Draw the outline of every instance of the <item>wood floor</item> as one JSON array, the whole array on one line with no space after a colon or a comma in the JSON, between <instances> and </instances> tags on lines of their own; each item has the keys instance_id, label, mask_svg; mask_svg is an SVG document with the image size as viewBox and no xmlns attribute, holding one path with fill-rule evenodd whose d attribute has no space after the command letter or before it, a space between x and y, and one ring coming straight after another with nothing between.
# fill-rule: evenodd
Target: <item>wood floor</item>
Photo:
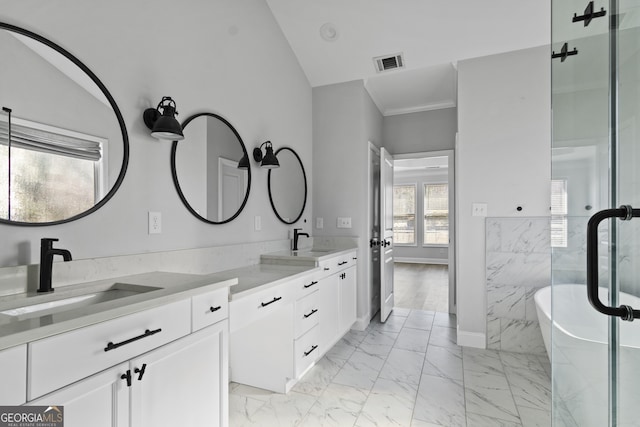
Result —
<instances>
[{"instance_id":1,"label":"wood floor","mask_svg":"<svg viewBox=\"0 0 640 427\"><path fill-rule=\"evenodd\" d=\"M394 277L395 307L413 309L417 309L438 312L448 312L448 295L449 291L448 286L448 265L443 265L404 263L394 263Z\"/></svg>"}]
</instances>

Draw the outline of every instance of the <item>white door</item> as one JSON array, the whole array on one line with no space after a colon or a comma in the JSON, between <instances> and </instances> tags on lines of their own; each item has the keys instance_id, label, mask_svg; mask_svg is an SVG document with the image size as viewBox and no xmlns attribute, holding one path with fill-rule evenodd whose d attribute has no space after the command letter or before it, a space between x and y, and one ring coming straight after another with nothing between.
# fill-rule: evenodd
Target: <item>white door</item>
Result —
<instances>
[{"instance_id":1,"label":"white door","mask_svg":"<svg viewBox=\"0 0 640 427\"><path fill-rule=\"evenodd\" d=\"M381 206L380 225L381 235L380 239L381 245L380 277L381 283L381 321L385 322L392 310L394 305L394 292L393 237L393 157L383 148L381 148L380 184L381 192Z\"/></svg>"},{"instance_id":2,"label":"white door","mask_svg":"<svg viewBox=\"0 0 640 427\"><path fill-rule=\"evenodd\" d=\"M237 165L238 161L233 161L219 157L218 198L218 221L224 221L234 216L238 211L244 200L248 178L247 170L238 169Z\"/></svg>"},{"instance_id":3,"label":"white door","mask_svg":"<svg viewBox=\"0 0 640 427\"><path fill-rule=\"evenodd\" d=\"M228 349L228 321L222 321L197 332L139 357L129 362L133 380L131 406L131 427L222 426L228 425Z\"/></svg>"},{"instance_id":4,"label":"white door","mask_svg":"<svg viewBox=\"0 0 640 427\"><path fill-rule=\"evenodd\" d=\"M63 406L64 423L65 427L102 427L127 426L129 417L129 388L127 384L126 374L129 366L126 362L117 366L79 381L71 385L27 403L28 406Z\"/></svg>"}]
</instances>

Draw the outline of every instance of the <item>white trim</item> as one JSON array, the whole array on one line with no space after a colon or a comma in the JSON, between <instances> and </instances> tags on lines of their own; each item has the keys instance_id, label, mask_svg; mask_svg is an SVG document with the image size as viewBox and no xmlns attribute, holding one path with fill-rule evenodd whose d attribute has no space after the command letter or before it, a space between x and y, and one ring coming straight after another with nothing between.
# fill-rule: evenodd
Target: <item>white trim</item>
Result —
<instances>
[{"instance_id":1,"label":"white trim","mask_svg":"<svg viewBox=\"0 0 640 427\"><path fill-rule=\"evenodd\" d=\"M364 317L359 317L355 320L357 321L352 325L351 329L361 331L367 330L366 329L370 322L369 317L369 313L368 311Z\"/></svg>"},{"instance_id":2,"label":"white trim","mask_svg":"<svg viewBox=\"0 0 640 427\"><path fill-rule=\"evenodd\" d=\"M404 257L394 257L394 262L401 263L429 264L448 265L449 263L447 259L431 258L426 258Z\"/></svg>"},{"instance_id":3,"label":"white trim","mask_svg":"<svg viewBox=\"0 0 640 427\"><path fill-rule=\"evenodd\" d=\"M454 100L449 100L444 102L431 104L421 105L416 106L412 107L391 109L385 110L382 112L383 116L392 116L420 112L451 108L457 107Z\"/></svg>"},{"instance_id":4,"label":"white trim","mask_svg":"<svg viewBox=\"0 0 640 427\"><path fill-rule=\"evenodd\" d=\"M458 325L457 330L457 345L465 347L471 347L485 349L486 347L486 333L481 333L465 331L460 330Z\"/></svg>"}]
</instances>

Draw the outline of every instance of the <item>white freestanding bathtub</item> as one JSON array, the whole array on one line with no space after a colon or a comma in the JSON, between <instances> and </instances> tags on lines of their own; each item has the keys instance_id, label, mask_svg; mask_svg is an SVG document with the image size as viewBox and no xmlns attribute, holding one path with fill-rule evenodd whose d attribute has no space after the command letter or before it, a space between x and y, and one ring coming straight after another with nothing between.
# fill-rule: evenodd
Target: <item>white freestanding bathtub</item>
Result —
<instances>
[{"instance_id":1,"label":"white freestanding bathtub","mask_svg":"<svg viewBox=\"0 0 640 427\"><path fill-rule=\"evenodd\" d=\"M586 285L562 284L540 289L535 295L535 304L545 346L552 362L554 425L589 427L607 426L608 402L608 316L597 312L588 302ZM640 362L640 319L633 322L619 321L620 333L619 364L619 396L621 408L619 412L619 425L638 425L637 405L640 400ZM640 298L620 292L620 303L640 309ZM599 288L600 300L606 304L609 291L605 288ZM553 307L553 330L552 326L552 303Z\"/></svg>"}]
</instances>

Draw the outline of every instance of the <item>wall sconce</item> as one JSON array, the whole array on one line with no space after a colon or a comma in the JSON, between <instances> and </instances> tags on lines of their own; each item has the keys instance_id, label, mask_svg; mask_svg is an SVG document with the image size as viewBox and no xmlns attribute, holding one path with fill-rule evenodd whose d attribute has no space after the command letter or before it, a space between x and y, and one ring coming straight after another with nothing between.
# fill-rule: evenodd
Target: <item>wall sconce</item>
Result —
<instances>
[{"instance_id":1,"label":"wall sconce","mask_svg":"<svg viewBox=\"0 0 640 427\"><path fill-rule=\"evenodd\" d=\"M249 161L247 153L245 153L239 162L237 168L239 169L248 170L249 168Z\"/></svg>"},{"instance_id":2,"label":"wall sconce","mask_svg":"<svg viewBox=\"0 0 640 427\"><path fill-rule=\"evenodd\" d=\"M151 131L151 136L161 140L168 140L175 141L184 139L183 131L181 126L174 116L177 115L175 100L174 102L171 97L164 96L155 109L151 108L146 109L143 114L143 119L145 124Z\"/></svg>"},{"instance_id":3,"label":"wall sconce","mask_svg":"<svg viewBox=\"0 0 640 427\"><path fill-rule=\"evenodd\" d=\"M267 142L262 143L259 148L255 148L253 152L253 157L256 162L261 162L260 166L263 168L271 169L280 167L279 162L273 151L272 145L270 141L265 141ZM264 157L262 154L262 147L266 145Z\"/></svg>"}]
</instances>

